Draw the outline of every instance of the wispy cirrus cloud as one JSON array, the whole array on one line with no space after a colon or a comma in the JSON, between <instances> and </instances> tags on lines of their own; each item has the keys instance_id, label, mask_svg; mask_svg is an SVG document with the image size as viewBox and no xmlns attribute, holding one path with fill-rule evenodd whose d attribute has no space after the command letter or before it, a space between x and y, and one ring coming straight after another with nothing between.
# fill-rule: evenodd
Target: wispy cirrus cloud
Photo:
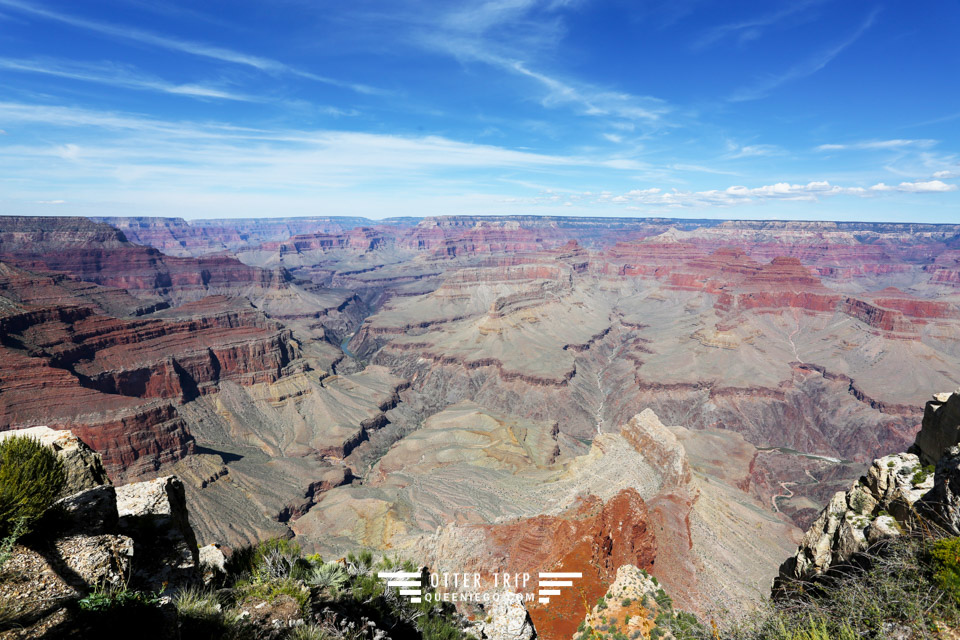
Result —
<instances>
[{"instance_id":1,"label":"wispy cirrus cloud","mask_svg":"<svg viewBox=\"0 0 960 640\"><path fill-rule=\"evenodd\" d=\"M938 141L930 139L890 139L888 140L873 140L839 144L823 144L816 147L816 151L876 150L899 150L908 148L921 149L925 149L930 148L936 145Z\"/></svg>"},{"instance_id":2,"label":"wispy cirrus cloud","mask_svg":"<svg viewBox=\"0 0 960 640\"><path fill-rule=\"evenodd\" d=\"M880 9L874 9L852 34L842 41L830 47L821 50L794 65L784 72L761 79L753 84L742 87L736 91L728 98L728 102L744 102L764 98L781 85L810 76L821 70L868 31L875 21Z\"/></svg>"},{"instance_id":3,"label":"wispy cirrus cloud","mask_svg":"<svg viewBox=\"0 0 960 640\"><path fill-rule=\"evenodd\" d=\"M260 98L233 92L208 85L192 83L172 83L141 73L129 66L108 63L100 64L78 63L67 61L0 58L0 69L36 74L46 75L131 89L151 91L203 99L219 99L250 102L261 101Z\"/></svg>"},{"instance_id":4,"label":"wispy cirrus cloud","mask_svg":"<svg viewBox=\"0 0 960 640\"><path fill-rule=\"evenodd\" d=\"M133 27L94 20L52 10L38 4L24 0L0 0L0 7L4 7L29 15L57 22L117 39L132 41L146 45L228 63L249 67L264 72L278 74L287 74L368 94L383 93L379 89L361 84L347 82L306 71L267 57L249 54L232 49L195 41L171 37Z\"/></svg>"},{"instance_id":5,"label":"wispy cirrus cloud","mask_svg":"<svg viewBox=\"0 0 960 640\"><path fill-rule=\"evenodd\" d=\"M574 105L582 115L616 117L631 121L657 122L671 110L664 101L646 96L636 96L629 93L603 90L589 85L576 86L545 74L529 69L525 63L518 61L498 61L497 65L535 80L548 90L542 101L545 106L564 105Z\"/></svg>"},{"instance_id":6,"label":"wispy cirrus cloud","mask_svg":"<svg viewBox=\"0 0 960 640\"><path fill-rule=\"evenodd\" d=\"M577 3L545 0L483 0L459 4L453 9L432 7L430 12L410 15L406 19L414 24L412 39L417 46L454 57L462 62L479 62L534 81L540 89L540 102L545 108L568 107L580 115L661 124L664 116L673 110L664 100L601 87L544 70L537 60L543 53L555 51L566 31L559 12Z\"/></svg>"},{"instance_id":7,"label":"wispy cirrus cloud","mask_svg":"<svg viewBox=\"0 0 960 640\"><path fill-rule=\"evenodd\" d=\"M694 50L699 50L707 48L728 38L734 39L741 43L760 38L768 28L778 25L789 20L806 20L805 15L818 6L823 4L829 0L807 0L789 3L778 11L771 12L760 16L736 22L725 23L708 30L705 34L695 41L693 45Z\"/></svg>"}]
</instances>

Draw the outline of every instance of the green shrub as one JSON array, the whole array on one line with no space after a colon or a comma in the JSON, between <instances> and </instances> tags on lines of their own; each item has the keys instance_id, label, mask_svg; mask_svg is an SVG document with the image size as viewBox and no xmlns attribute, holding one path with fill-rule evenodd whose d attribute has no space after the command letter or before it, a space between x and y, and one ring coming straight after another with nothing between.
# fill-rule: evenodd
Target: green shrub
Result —
<instances>
[{"instance_id":1,"label":"green shrub","mask_svg":"<svg viewBox=\"0 0 960 640\"><path fill-rule=\"evenodd\" d=\"M664 621L678 640L812 640L868 638L889 638L891 629L899 629L902 637L919 638L940 637L936 626L941 623L950 628L960 625L960 602L956 599L960 588L960 539L952 538L933 540L906 536L892 541L868 559L863 568L849 567L846 573L830 577L791 591L787 597L771 602L752 615L737 621L721 621L720 636L698 624L694 625L676 615Z\"/></svg>"},{"instance_id":2,"label":"green shrub","mask_svg":"<svg viewBox=\"0 0 960 640\"><path fill-rule=\"evenodd\" d=\"M917 469L912 478L912 483L915 485L919 484L923 482L931 475L935 473L935 467L932 465L927 465L927 466Z\"/></svg>"},{"instance_id":3,"label":"green shrub","mask_svg":"<svg viewBox=\"0 0 960 640\"><path fill-rule=\"evenodd\" d=\"M337 563L322 563L312 567L306 576L305 581L311 586L316 587L329 594L335 596L340 592L349 579L347 571L343 566Z\"/></svg>"},{"instance_id":4,"label":"green shrub","mask_svg":"<svg viewBox=\"0 0 960 640\"><path fill-rule=\"evenodd\" d=\"M93 613L106 613L125 608L151 608L160 605L160 600L156 595L128 589L124 586L99 585L89 594L77 602L81 611Z\"/></svg>"},{"instance_id":5,"label":"green shrub","mask_svg":"<svg viewBox=\"0 0 960 640\"><path fill-rule=\"evenodd\" d=\"M236 584L238 603L250 598L257 598L271 602L284 595L288 596L296 601L302 612L307 613L309 609L310 593L304 584L298 580L288 577L276 579Z\"/></svg>"},{"instance_id":6,"label":"green shrub","mask_svg":"<svg viewBox=\"0 0 960 640\"><path fill-rule=\"evenodd\" d=\"M223 608L215 593L194 588L181 590L174 598L173 601L178 613L180 640L198 640L231 639L241 637L245 627L239 611Z\"/></svg>"},{"instance_id":7,"label":"green shrub","mask_svg":"<svg viewBox=\"0 0 960 640\"><path fill-rule=\"evenodd\" d=\"M934 543L930 552L934 581L942 589L960 605L960 538L954 537L939 540Z\"/></svg>"},{"instance_id":8,"label":"green shrub","mask_svg":"<svg viewBox=\"0 0 960 640\"><path fill-rule=\"evenodd\" d=\"M63 487L66 477L62 462L53 450L28 437L14 436L0 442L0 537L5 538L11 535L18 527L22 529L21 534L26 533L38 518L54 503Z\"/></svg>"},{"instance_id":9,"label":"green shrub","mask_svg":"<svg viewBox=\"0 0 960 640\"><path fill-rule=\"evenodd\" d=\"M305 576L310 567L310 563L301 557L301 549L298 544L282 538L271 538L255 544L236 548L224 565L229 582L248 579L265 581L290 577L301 578Z\"/></svg>"}]
</instances>

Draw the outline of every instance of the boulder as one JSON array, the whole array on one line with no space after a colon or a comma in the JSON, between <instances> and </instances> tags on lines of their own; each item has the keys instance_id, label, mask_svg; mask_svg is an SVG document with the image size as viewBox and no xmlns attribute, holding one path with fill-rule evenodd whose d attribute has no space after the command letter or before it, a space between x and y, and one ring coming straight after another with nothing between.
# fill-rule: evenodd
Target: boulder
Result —
<instances>
[{"instance_id":1,"label":"boulder","mask_svg":"<svg viewBox=\"0 0 960 640\"><path fill-rule=\"evenodd\" d=\"M121 587L130 571L131 560L134 555L134 541L125 535L78 535L62 538L56 541L54 545L63 568L79 578L89 587L109 585Z\"/></svg>"},{"instance_id":2,"label":"boulder","mask_svg":"<svg viewBox=\"0 0 960 640\"><path fill-rule=\"evenodd\" d=\"M924 465L935 464L941 459L949 448L960 443L960 389L952 393L941 393L934 395L933 399L926 403L921 431L917 435L916 442L910 451L919 455Z\"/></svg>"},{"instance_id":3,"label":"boulder","mask_svg":"<svg viewBox=\"0 0 960 640\"><path fill-rule=\"evenodd\" d=\"M166 476L150 481L129 484L116 488L120 530L135 540L137 561L134 571L135 580L144 588L156 590L166 586L175 587L193 584L198 580L199 556L195 535L189 523L183 483L175 476Z\"/></svg>"},{"instance_id":4,"label":"boulder","mask_svg":"<svg viewBox=\"0 0 960 640\"><path fill-rule=\"evenodd\" d=\"M72 533L81 533L89 535L116 533L119 522L116 491L112 485L102 485L75 493L56 502L58 521L57 531L62 535Z\"/></svg>"},{"instance_id":5,"label":"boulder","mask_svg":"<svg viewBox=\"0 0 960 640\"><path fill-rule=\"evenodd\" d=\"M937 463L935 473L934 488L924 498L922 504L924 514L930 516L935 522L953 535L960 535L960 446L954 446L946 450L945 454Z\"/></svg>"},{"instance_id":6,"label":"boulder","mask_svg":"<svg viewBox=\"0 0 960 640\"><path fill-rule=\"evenodd\" d=\"M61 496L68 496L83 490L110 483L100 455L84 443L70 431L52 429L46 426L37 426L29 428L0 432L0 441L9 437L20 436L27 436L35 439L41 443L54 449L63 462L66 475L66 481Z\"/></svg>"},{"instance_id":7,"label":"boulder","mask_svg":"<svg viewBox=\"0 0 960 640\"><path fill-rule=\"evenodd\" d=\"M226 574L226 569L225 567L226 559L225 555L218 544L209 544L199 549L199 564L202 575L204 585L208 585L215 581Z\"/></svg>"}]
</instances>

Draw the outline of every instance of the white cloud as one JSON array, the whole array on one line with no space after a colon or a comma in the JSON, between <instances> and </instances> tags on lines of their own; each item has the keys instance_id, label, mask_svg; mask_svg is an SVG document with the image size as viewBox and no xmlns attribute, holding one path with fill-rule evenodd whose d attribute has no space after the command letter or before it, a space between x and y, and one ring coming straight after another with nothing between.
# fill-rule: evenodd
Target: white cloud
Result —
<instances>
[{"instance_id":1,"label":"white cloud","mask_svg":"<svg viewBox=\"0 0 960 640\"><path fill-rule=\"evenodd\" d=\"M55 152L57 156L61 157L62 159L74 161L80 159L80 146L70 143L57 147Z\"/></svg>"},{"instance_id":2,"label":"white cloud","mask_svg":"<svg viewBox=\"0 0 960 640\"><path fill-rule=\"evenodd\" d=\"M815 150L820 151L863 150L885 150L909 148L929 148L937 144L937 140L925 139L892 139L890 140L883 140L865 141L843 144L823 144L816 147Z\"/></svg>"},{"instance_id":3,"label":"white cloud","mask_svg":"<svg viewBox=\"0 0 960 640\"><path fill-rule=\"evenodd\" d=\"M191 83L177 84L146 76L129 67L107 64L95 65L46 60L28 60L5 58L0 58L0 68L21 72L41 74L132 89L145 90L205 99L213 98L240 101L259 101L260 99L231 92L210 86Z\"/></svg>"},{"instance_id":4,"label":"white cloud","mask_svg":"<svg viewBox=\"0 0 960 640\"><path fill-rule=\"evenodd\" d=\"M726 207L767 200L807 201L812 202L821 198L840 195L864 197L883 192L918 193L931 193L957 190L957 186L935 181L904 182L896 186L879 183L868 188L833 185L828 181L812 181L805 184L794 184L783 182L755 187L736 185L721 190L691 191L672 190L667 192L657 188L630 191L618 196L603 195L597 200L623 204L674 207Z\"/></svg>"},{"instance_id":5,"label":"white cloud","mask_svg":"<svg viewBox=\"0 0 960 640\"><path fill-rule=\"evenodd\" d=\"M295 190L316 193L324 189L384 183L394 179L410 185L433 184L424 177L447 176L459 170L496 171L520 169L538 171L571 168L628 171L645 170L647 166L633 159L604 156L549 155L488 144L468 143L437 136L413 137L329 130L253 129L220 124L162 120L127 114L54 106L0 103L0 122L24 131L44 126L44 138L58 137L72 141L53 145L39 142L5 147L0 159L0 175L48 188L66 182L82 184L84 189L108 191L118 182L130 188L159 188L163 185L211 190L226 189Z\"/></svg>"},{"instance_id":6,"label":"white cloud","mask_svg":"<svg viewBox=\"0 0 960 640\"><path fill-rule=\"evenodd\" d=\"M669 168L679 171L714 174L717 175L730 175L734 176L741 175L736 172L718 169L694 164L676 163L669 166Z\"/></svg>"},{"instance_id":7,"label":"white cloud","mask_svg":"<svg viewBox=\"0 0 960 640\"><path fill-rule=\"evenodd\" d=\"M942 170L934 173L932 177L936 179L951 179L960 177L960 170Z\"/></svg>"},{"instance_id":8,"label":"white cloud","mask_svg":"<svg viewBox=\"0 0 960 640\"><path fill-rule=\"evenodd\" d=\"M578 87L530 69L521 61L504 61L489 56L487 60L537 81L548 90L542 102L546 106L569 104L576 106L582 115L597 116L610 116L632 121L640 120L657 121L670 110L662 100L650 97L639 97L623 92L607 91L584 85Z\"/></svg>"},{"instance_id":9,"label":"white cloud","mask_svg":"<svg viewBox=\"0 0 960 640\"><path fill-rule=\"evenodd\" d=\"M763 144L740 146L735 143L728 141L727 145L728 153L724 157L732 159L781 155L785 152L781 148L775 145Z\"/></svg>"},{"instance_id":10,"label":"white cloud","mask_svg":"<svg viewBox=\"0 0 960 640\"><path fill-rule=\"evenodd\" d=\"M277 60L248 54L234 50L204 43L179 39L162 35L125 25L118 25L84 18L47 9L40 5L23 0L0 0L0 5L28 14L118 39L134 41L141 44L201 57L253 68L264 72L289 74L327 84L348 88L360 93L383 93L378 89L360 84L346 82L322 76L290 66Z\"/></svg>"},{"instance_id":11,"label":"white cloud","mask_svg":"<svg viewBox=\"0 0 960 640\"><path fill-rule=\"evenodd\" d=\"M955 191L959 188L954 184L947 184L939 180L931 180L927 181L903 182L898 185L897 190L902 192L917 193L933 193Z\"/></svg>"},{"instance_id":12,"label":"white cloud","mask_svg":"<svg viewBox=\"0 0 960 640\"><path fill-rule=\"evenodd\" d=\"M451 56L463 62L479 62L534 81L543 92L540 100L544 107L570 107L580 115L613 118L627 121L622 128L632 127L632 121L642 121L648 124L661 121L663 116L673 110L662 100L601 87L544 71L535 61L544 52L554 53L566 30L557 11L572 3L540 0L473 0L454 4L456 9L445 11L434 6L425 11L403 14L399 18L413 24L414 41L419 46Z\"/></svg>"},{"instance_id":13,"label":"white cloud","mask_svg":"<svg viewBox=\"0 0 960 640\"><path fill-rule=\"evenodd\" d=\"M623 141L623 137L621 135L610 133L603 133L603 137L607 140L614 143L620 143Z\"/></svg>"}]
</instances>

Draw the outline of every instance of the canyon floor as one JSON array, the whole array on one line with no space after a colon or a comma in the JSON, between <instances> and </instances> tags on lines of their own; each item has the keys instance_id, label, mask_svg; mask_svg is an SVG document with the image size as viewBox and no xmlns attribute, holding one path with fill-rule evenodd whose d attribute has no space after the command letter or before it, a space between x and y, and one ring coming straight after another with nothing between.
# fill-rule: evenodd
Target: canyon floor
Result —
<instances>
[{"instance_id":1,"label":"canyon floor","mask_svg":"<svg viewBox=\"0 0 960 640\"><path fill-rule=\"evenodd\" d=\"M243 544L271 536L295 537L306 548L334 558L361 547L408 557L442 571L580 571L585 579L548 608L532 606L534 624L544 637L571 637L585 610L613 584L619 566L631 563L655 575L684 610L743 610L767 593L778 567L834 492L855 482L871 460L913 443L930 393L960 387L960 225L770 222L484 216L415 219L293 218L188 221L172 218L0 218L0 430L38 425L69 429L99 452L116 481L172 473L183 478L199 543Z\"/></svg>"}]
</instances>

